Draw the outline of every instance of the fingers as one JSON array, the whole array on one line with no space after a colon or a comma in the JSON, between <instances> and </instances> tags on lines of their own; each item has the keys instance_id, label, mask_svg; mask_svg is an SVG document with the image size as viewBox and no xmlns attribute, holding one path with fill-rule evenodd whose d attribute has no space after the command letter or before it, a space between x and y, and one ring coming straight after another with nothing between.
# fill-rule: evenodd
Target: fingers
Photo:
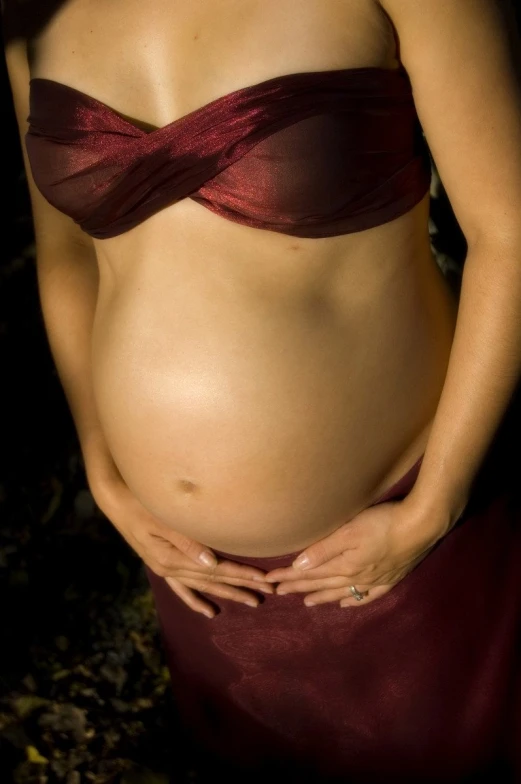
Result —
<instances>
[{"instance_id":1,"label":"fingers","mask_svg":"<svg viewBox=\"0 0 521 784\"><path fill-rule=\"evenodd\" d=\"M309 607L321 604L333 602L340 602L350 596L356 604L356 601L347 587L331 590L325 590L314 593L304 598L304 604ZM366 601L366 596L364 598L359 604ZM361 588L356 589L362 593Z\"/></svg>"},{"instance_id":2,"label":"fingers","mask_svg":"<svg viewBox=\"0 0 521 784\"><path fill-rule=\"evenodd\" d=\"M210 618L215 617L215 610L211 604L203 600L196 592L202 592L255 607L260 603L253 593L224 584L206 582L197 577L183 578L183 582L174 578L165 578L170 587L185 604L196 612L201 613ZM309 607L332 602L339 602L342 608L357 608L368 604L383 596L392 589L393 585L381 585L377 586L356 584L356 590L363 595L363 600L357 600L351 591L349 586L344 585L315 591L304 598L304 604ZM306 581L302 581L302 586L293 584L289 587L288 593L304 590L303 586ZM330 583L337 582L342 579L345 583L345 578L330 578ZM279 594L287 591L278 591Z\"/></svg>"},{"instance_id":3,"label":"fingers","mask_svg":"<svg viewBox=\"0 0 521 784\"><path fill-rule=\"evenodd\" d=\"M253 593L221 583L207 583L203 580L197 579L183 579L183 583L193 589L234 601L245 604L251 607L258 607L259 600Z\"/></svg>"},{"instance_id":4,"label":"fingers","mask_svg":"<svg viewBox=\"0 0 521 784\"><path fill-rule=\"evenodd\" d=\"M162 532L162 536L185 555L192 561L200 565L210 568L215 568L218 562L216 556L210 549L199 543L177 532L167 530Z\"/></svg>"},{"instance_id":5,"label":"fingers","mask_svg":"<svg viewBox=\"0 0 521 784\"><path fill-rule=\"evenodd\" d=\"M215 614L213 607L195 594L189 587L185 586L174 578L166 577L165 580L177 596L189 607L196 612L204 614L207 618L213 618Z\"/></svg>"},{"instance_id":6,"label":"fingers","mask_svg":"<svg viewBox=\"0 0 521 784\"><path fill-rule=\"evenodd\" d=\"M295 581L321 579L325 579L333 574L344 575L348 574L353 578L357 576L361 573L362 569L358 564L347 560L347 556L339 555L326 564L312 569L303 571L292 567L277 569L271 571L266 574L266 581L270 583L274 582L281 583L288 581Z\"/></svg>"},{"instance_id":7,"label":"fingers","mask_svg":"<svg viewBox=\"0 0 521 784\"><path fill-rule=\"evenodd\" d=\"M146 554L145 563L161 577L178 577L177 572L181 569L206 573L210 574L215 567L205 566L200 560L196 561L179 548L168 538L163 533L159 534L155 532L146 532L142 544L142 548ZM187 550L189 541L186 537L175 534L175 541L179 538L179 542ZM197 548L203 547L195 542L191 543Z\"/></svg>"},{"instance_id":8,"label":"fingers","mask_svg":"<svg viewBox=\"0 0 521 784\"><path fill-rule=\"evenodd\" d=\"M351 593L340 601L340 607L359 607L364 606L378 599L388 593L395 585L363 586L356 585L357 590L361 593L365 592L367 589L368 593L360 602Z\"/></svg>"},{"instance_id":9,"label":"fingers","mask_svg":"<svg viewBox=\"0 0 521 784\"><path fill-rule=\"evenodd\" d=\"M203 546L197 543L177 534L167 539L165 536L154 533L149 539L148 554L154 556L155 564L147 563L156 573L163 577L170 576L177 577L180 569L189 572L197 572L213 580L226 578L227 583L230 577L239 582L249 583L253 581L266 586L265 574L261 569L227 560L218 561L213 555L216 563L212 566L206 565L187 555L186 551L192 545L199 549ZM185 549L181 550L175 543L178 539ZM272 591L262 589L266 593ZM172 574L174 570L176 574Z\"/></svg>"},{"instance_id":10,"label":"fingers","mask_svg":"<svg viewBox=\"0 0 521 784\"><path fill-rule=\"evenodd\" d=\"M343 525L327 536L304 550L293 562L292 567L298 570L305 570L315 568L330 561L344 552L351 549L356 546L355 541L349 535L353 527L348 523Z\"/></svg>"},{"instance_id":11,"label":"fingers","mask_svg":"<svg viewBox=\"0 0 521 784\"><path fill-rule=\"evenodd\" d=\"M185 583L189 580L197 581L206 586L205 590L214 585L221 584L233 586L238 586L250 589L253 591L259 591L266 594L271 594L275 593L275 587L267 583L262 584L256 580L248 580L241 578L227 577L224 575L219 574L217 570L211 573L200 572L184 569L175 569L175 578L181 580Z\"/></svg>"},{"instance_id":12,"label":"fingers","mask_svg":"<svg viewBox=\"0 0 521 784\"><path fill-rule=\"evenodd\" d=\"M259 599L252 593L224 584L217 583L213 584L209 583L197 576L190 578L178 579L166 576L165 580L177 596L189 607L193 610L204 615L209 618L215 617L215 611L214 607L199 596L197 592L202 592L248 605L250 607L257 607L259 603Z\"/></svg>"},{"instance_id":13,"label":"fingers","mask_svg":"<svg viewBox=\"0 0 521 784\"><path fill-rule=\"evenodd\" d=\"M304 598L304 604L309 607L332 602L339 602L341 607L353 607L357 608L365 606L386 594L392 589L393 585L384 585L374 586L357 584L355 587L358 593L364 597L361 599L357 599L348 586L340 588L319 591L309 595Z\"/></svg>"},{"instance_id":14,"label":"fingers","mask_svg":"<svg viewBox=\"0 0 521 784\"><path fill-rule=\"evenodd\" d=\"M250 589L253 591L258 591L268 595L275 593L275 587L266 583L262 584L256 580L247 580L242 578L224 577L216 574L211 576L212 577L211 582L235 586L239 586Z\"/></svg>"},{"instance_id":15,"label":"fingers","mask_svg":"<svg viewBox=\"0 0 521 784\"><path fill-rule=\"evenodd\" d=\"M292 565L294 569L304 570L316 567L330 560L333 556L339 553L330 553L330 549L331 549L327 540L323 540L308 548L296 558Z\"/></svg>"},{"instance_id":16,"label":"fingers","mask_svg":"<svg viewBox=\"0 0 521 784\"><path fill-rule=\"evenodd\" d=\"M266 574L261 570L254 567L236 563L236 562L228 560L223 560L218 563L215 572L222 576L240 579L247 581L251 580L265 583Z\"/></svg>"},{"instance_id":17,"label":"fingers","mask_svg":"<svg viewBox=\"0 0 521 784\"><path fill-rule=\"evenodd\" d=\"M276 591L277 595L283 595L293 593L308 593L312 591L326 590L332 588L336 588L340 589L348 586L349 582L344 576L331 577L314 580L303 580L298 581L284 582L277 586Z\"/></svg>"},{"instance_id":18,"label":"fingers","mask_svg":"<svg viewBox=\"0 0 521 784\"><path fill-rule=\"evenodd\" d=\"M225 583L233 585L241 585L267 594L274 592L274 587L264 580L264 574L259 570L249 567L244 567L228 561L219 562L216 567L212 568L195 565L189 558L167 542L167 546L153 548L152 553L149 549L148 557L144 559L148 566L157 574L162 577L201 579L209 583Z\"/></svg>"}]
</instances>

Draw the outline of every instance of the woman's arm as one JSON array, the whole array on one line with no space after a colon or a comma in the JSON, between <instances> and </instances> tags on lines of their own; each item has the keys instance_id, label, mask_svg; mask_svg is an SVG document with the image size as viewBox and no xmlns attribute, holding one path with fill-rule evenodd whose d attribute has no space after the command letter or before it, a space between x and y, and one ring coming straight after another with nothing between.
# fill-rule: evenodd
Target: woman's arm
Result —
<instances>
[{"instance_id":1,"label":"woman's arm","mask_svg":"<svg viewBox=\"0 0 521 784\"><path fill-rule=\"evenodd\" d=\"M401 58L410 76L418 114L442 180L468 244L455 333L446 376L416 484L404 501L369 507L328 536L304 550L292 565L297 568L276 569L266 575L269 582L280 582L277 592L304 592L314 604L342 600L342 606L358 606L349 586L369 592L361 606L384 595L411 571L454 524L464 510L475 478L521 376L521 103L519 37L508 26L508 0L376 0L394 24L399 36Z\"/></svg>"},{"instance_id":2,"label":"woman's arm","mask_svg":"<svg viewBox=\"0 0 521 784\"><path fill-rule=\"evenodd\" d=\"M6 59L19 126L31 199L35 232L38 281L44 320L52 353L77 429L90 487L97 503L132 548L155 573L165 578L172 589L191 609L212 617L215 609L198 594L202 592L255 606L259 603L255 591L273 592L272 587L263 583L263 573L258 569L224 560L219 562L209 548L177 532L154 518L131 493L120 475L106 442L97 413L93 390L91 366L91 336L98 295L98 266L93 242L73 222L46 202L35 186L23 143L29 111L29 72L25 41L19 38L10 40L6 47Z\"/></svg>"},{"instance_id":3,"label":"woman's arm","mask_svg":"<svg viewBox=\"0 0 521 784\"><path fill-rule=\"evenodd\" d=\"M420 121L457 218L468 243L456 328L446 378L416 484L409 500L415 499L421 520L431 519L441 532L450 528L462 513L470 493L471 486L500 423L521 374L521 99L520 74L513 15L507 0L380 0L380 4L393 23L399 36L401 58L409 74Z\"/></svg>"},{"instance_id":4,"label":"woman's arm","mask_svg":"<svg viewBox=\"0 0 521 784\"><path fill-rule=\"evenodd\" d=\"M31 200L36 242L36 262L40 297L43 315L51 350L75 423L88 474L95 475L110 466L110 456L103 437L96 410L92 389L90 363L90 343L98 290L98 266L92 240L69 218L61 214L45 201L34 184L23 141L29 112L28 84L29 76L25 42L18 38L6 46L6 59L16 113L21 135L24 160Z\"/></svg>"}]
</instances>

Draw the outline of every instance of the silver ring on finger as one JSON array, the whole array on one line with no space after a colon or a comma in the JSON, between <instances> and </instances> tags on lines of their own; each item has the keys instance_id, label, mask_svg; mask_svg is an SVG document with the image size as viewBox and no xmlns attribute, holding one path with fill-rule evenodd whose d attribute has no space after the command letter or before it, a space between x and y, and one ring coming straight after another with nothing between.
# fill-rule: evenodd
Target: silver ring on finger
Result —
<instances>
[{"instance_id":1,"label":"silver ring on finger","mask_svg":"<svg viewBox=\"0 0 521 784\"><path fill-rule=\"evenodd\" d=\"M358 601L362 601L367 594L367 591L366 593L362 593L358 591L354 585L350 585L349 588L354 598Z\"/></svg>"}]
</instances>

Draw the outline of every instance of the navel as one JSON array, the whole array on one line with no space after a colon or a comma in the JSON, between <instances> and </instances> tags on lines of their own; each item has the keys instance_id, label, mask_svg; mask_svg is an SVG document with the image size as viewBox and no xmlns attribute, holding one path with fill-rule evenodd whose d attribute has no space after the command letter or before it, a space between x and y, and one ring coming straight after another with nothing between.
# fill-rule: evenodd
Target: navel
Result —
<instances>
[{"instance_id":1,"label":"navel","mask_svg":"<svg viewBox=\"0 0 521 784\"><path fill-rule=\"evenodd\" d=\"M184 479L180 479L177 483L179 489L183 492L187 494L193 494L198 491L198 486L194 483L188 480Z\"/></svg>"}]
</instances>

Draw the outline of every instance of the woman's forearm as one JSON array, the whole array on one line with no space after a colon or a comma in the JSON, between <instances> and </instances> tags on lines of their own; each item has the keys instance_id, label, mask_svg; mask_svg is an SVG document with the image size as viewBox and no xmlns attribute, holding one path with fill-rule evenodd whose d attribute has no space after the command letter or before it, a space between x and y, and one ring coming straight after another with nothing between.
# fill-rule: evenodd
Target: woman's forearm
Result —
<instances>
[{"instance_id":1,"label":"woman's forearm","mask_svg":"<svg viewBox=\"0 0 521 784\"><path fill-rule=\"evenodd\" d=\"M58 247L47 247L37 252L37 264L40 295L44 320L52 354L75 422L87 470L102 470L103 456L107 451L97 413L93 392L91 362L91 338L98 293L99 276L96 258L92 248L71 242Z\"/></svg>"},{"instance_id":2,"label":"woman's forearm","mask_svg":"<svg viewBox=\"0 0 521 784\"><path fill-rule=\"evenodd\" d=\"M434 525L450 528L462 514L468 500L473 482L502 419L521 374L521 236L515 241L482 238L469 248L464 269L456 328L445 381L425 451L421 469L410 499L415 503L423 520L432 519Z\"/></svg>"}]
</instances>

